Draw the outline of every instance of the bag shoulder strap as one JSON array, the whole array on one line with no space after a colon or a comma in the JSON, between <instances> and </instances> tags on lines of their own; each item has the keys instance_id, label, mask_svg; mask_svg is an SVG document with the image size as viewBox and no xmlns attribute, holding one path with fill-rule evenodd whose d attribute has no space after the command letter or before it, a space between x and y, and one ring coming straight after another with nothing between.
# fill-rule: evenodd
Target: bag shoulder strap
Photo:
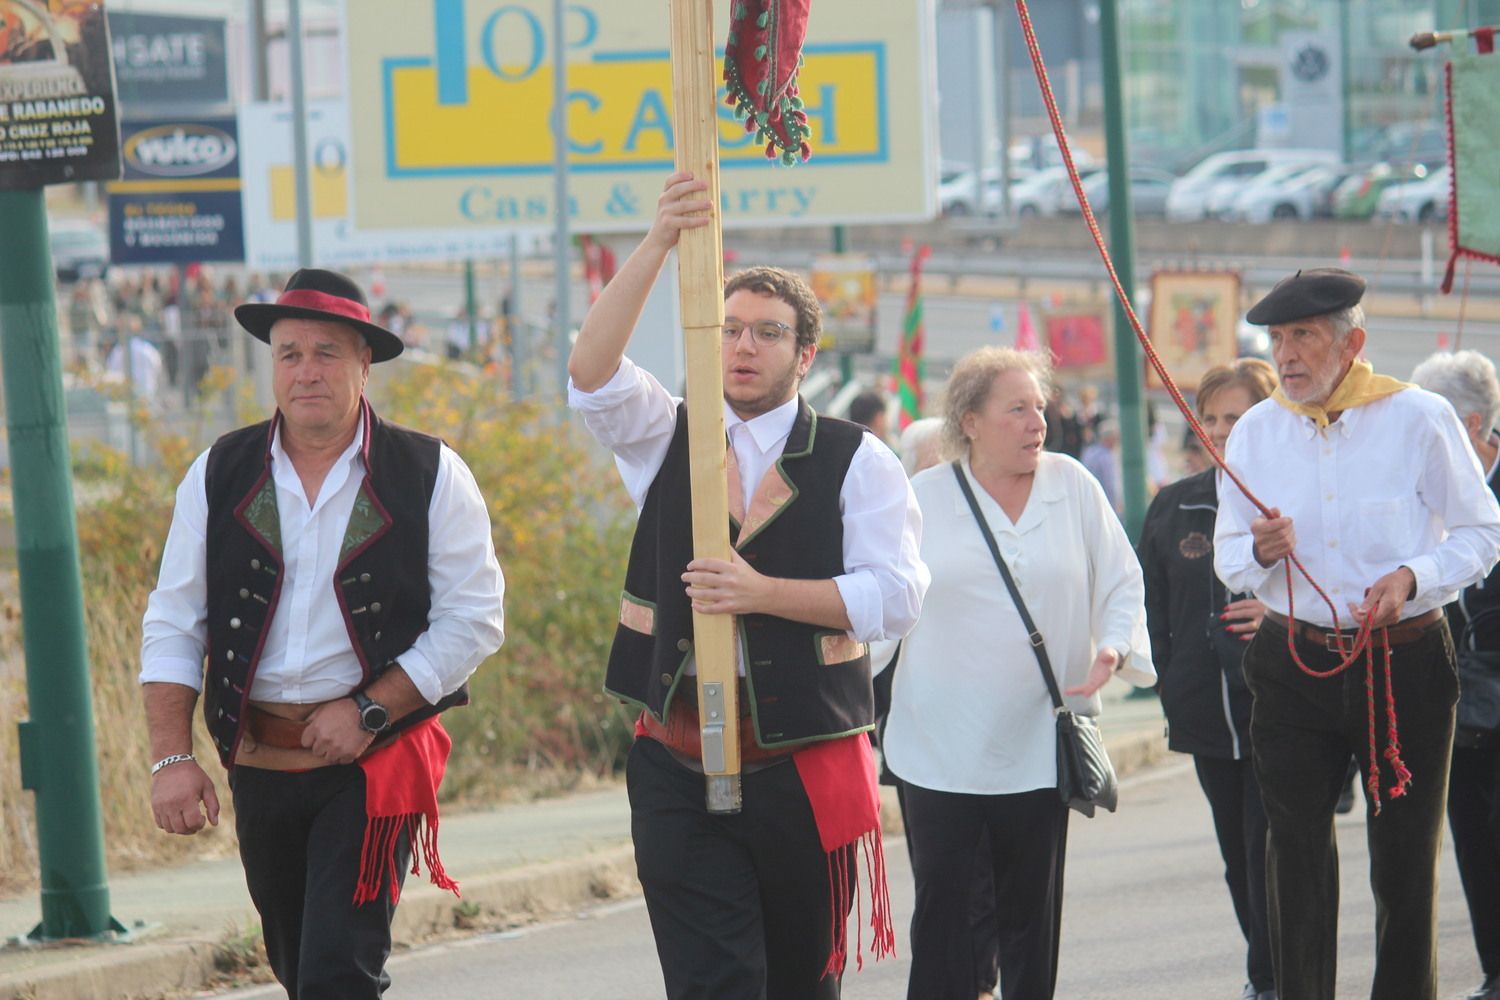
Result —
<instances>
[{"instance_id":1,"label":"bag shoulder strap","mask_svg":"<svg viewBox=\"0 0 1500 1000\"><path fill-rule=\"evenodd\" d=\"M953 461L952 467L959 484L1024 625L1054 706L1057 710L1063 708L1063 701L1045 647L1043 638L1029 613L1011 573L998 548L997 544L959 461Z\"/></svg>"}]
</instances>

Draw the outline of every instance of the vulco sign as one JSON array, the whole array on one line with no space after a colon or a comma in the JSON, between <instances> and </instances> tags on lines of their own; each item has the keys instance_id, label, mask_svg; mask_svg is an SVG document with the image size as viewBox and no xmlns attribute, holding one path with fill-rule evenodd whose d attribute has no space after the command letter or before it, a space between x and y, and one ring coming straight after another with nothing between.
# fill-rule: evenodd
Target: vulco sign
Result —
<instances>
[{"instance_id":1,"label":"vulco sign","mask_svg":"<svg viewBox=\"0 0 1500 1000\"><path fill-rule=\"evenodd\" d=\"M166 124L143 130L130 137L123 146L127 167L145 174L164 177L187 177L211 174L233 163L237 152L236 140L228 133L210 126L198 124Z\"/></svg>"}]
</instances>

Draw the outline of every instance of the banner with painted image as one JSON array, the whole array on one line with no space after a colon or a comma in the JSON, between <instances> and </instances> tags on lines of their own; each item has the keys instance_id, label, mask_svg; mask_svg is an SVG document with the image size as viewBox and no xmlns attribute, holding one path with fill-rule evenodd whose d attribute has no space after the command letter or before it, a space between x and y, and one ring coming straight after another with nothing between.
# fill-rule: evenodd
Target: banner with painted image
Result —
<instances>
[{"instance_id":1,"label":"banner with painted image","mask_svg":"<svg viewBox=\"0 0 1500 1000\"><path fill-rule=\"evenodd\" d=\"M1041 322L1045 342L1058 369L1066 369L1077 375L1105 377L1108 373L1112 355L1109 334L1108 304L1070 303L1065 301L1041 312Z\"/></svg>"},{"instance_id":2,"label":"banner with painted image","mask_svg":"<svg viewBox=\"0 0 1500 1000\"><path fill-rule=\"evenodd\" d=\"M1495 29L1483 29L1475 32L1481 47L1481 55L1456 55L1446 67L1451 175L1451 203L1448 223L1451 254L1441 286L1443 292L1451 292L1457 259L1462 256L1500 263L1500 180L1497 176L1497 166L1500 162L1500 134L1495 127L1500 118L1500 56L1493 53Z\"/></svg>"},{"instance_id":3,"label":"banner with painted image","mask_svg":"<svg viewBox=\"0 0 1500 1000\"><path fill-rule=\"evenodd\" d=\"M108 25L101 0L0 0L0 188L34 188L50 184L116 178L120 171L118 117Z\"/></svg>"},{"instance_id":4,"label":"banner with painted image","mask_svg":"<svg viewBox=\"0 0 1500 1000\"><path fill-rule=\"evenodd\" d=\"M1172 378L1184 392L1192 392L1205 372L1211 367L1232 362L1237 355L1237 332L1240 313L1240 278L1238 272L1178 271L1158 271L1153 274L1148 330L1152 344ZM1165 388L1152 365L1146 367L1147 386L1154 389Z\"/></svg>"},{"instance_id":5,"label":"banner with painted image","mask_svg":"<svg viewBox=\"0 0 1500 1000\"><path fill-rule=\"evenodd\" d=\"M349 91L362 97L350 105L356 214L360 227L546 227L555 219L552 0L437 0L416 6L399 0L345 0ZM820 0L812 8L798 85L811 128L812 159L791 168L773 169L730 105L719 104L722 217L725 227L922 220L936 211L936 134L933 0ZM665 176L674 169L668 5L657 0L587 0L565 5L566 98L570 215L577 232L642 231L650 225ZM718 46L724 43L731 0L714 0Z\"/></svg>"},{"instance_id":6,"label":"banner with painted image","mask_svg":"<svg viewBox=\"0 0 1500 1000\"><path fill-rule=\"evenodd\" d=\"M873 257L857 254L826 254L815 256L810 271L810 285L822 308L823 348L846 352L869 353L874 350L878 293L876 263Z\"/></svg>"}]
</instances>

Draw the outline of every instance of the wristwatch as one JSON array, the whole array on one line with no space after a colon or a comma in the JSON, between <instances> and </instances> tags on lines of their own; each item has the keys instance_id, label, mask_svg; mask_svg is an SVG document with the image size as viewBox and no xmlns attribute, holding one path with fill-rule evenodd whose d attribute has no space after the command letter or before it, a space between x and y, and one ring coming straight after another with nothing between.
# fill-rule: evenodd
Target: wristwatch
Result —
<instances>
[{"instance_id":1,"label":"wristwatch","mask_svg":"<svg viewBox=\"0 0 1500 1000\"><path fill-rule=\"evenodd\" d=\"M351 696L359 712L360 725L365 731L377 736L381 735L391 725L390 713L386 707L370 698L363 690L355 690Z\"/></svg>"}]
</instances>

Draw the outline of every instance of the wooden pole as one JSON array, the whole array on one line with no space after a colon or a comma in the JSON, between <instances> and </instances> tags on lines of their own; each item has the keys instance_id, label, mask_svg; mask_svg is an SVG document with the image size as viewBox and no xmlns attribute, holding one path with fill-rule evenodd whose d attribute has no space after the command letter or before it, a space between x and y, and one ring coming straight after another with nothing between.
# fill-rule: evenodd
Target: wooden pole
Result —
<instances>
[{"instance_id":1,"label":"wooden pole","mask_svg":"<svg viewBox=\"0 0 1500 1000\"><path fill-rule=\"evenodd\" d=\"M722 234L718 213L719 181L716 67L712 0L670 0L671 42L676 166L708 184L706 195L714 207L712 225L682 231L678 247L680 301L683 326L694 548L695 557L730 560L721 348L724 317ZM708 812L733 813L740 811L739 720L734 616L702 614L693 613L698 698Z\"/></svg>"}]
</instances>

